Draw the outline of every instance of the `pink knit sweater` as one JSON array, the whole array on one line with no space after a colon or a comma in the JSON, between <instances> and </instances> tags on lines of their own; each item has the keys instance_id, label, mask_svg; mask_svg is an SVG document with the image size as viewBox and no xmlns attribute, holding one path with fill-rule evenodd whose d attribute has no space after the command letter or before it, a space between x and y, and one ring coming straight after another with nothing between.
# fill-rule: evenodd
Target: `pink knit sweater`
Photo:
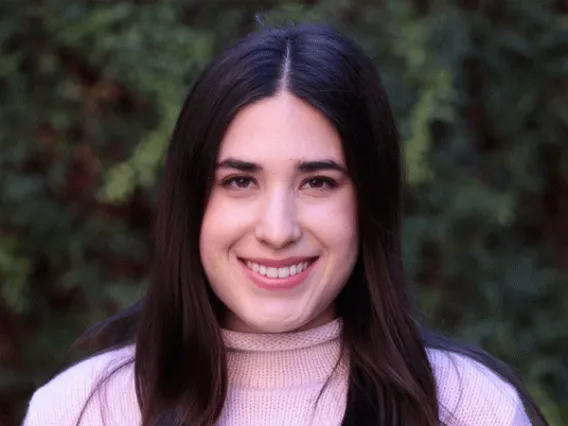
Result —
<instances>
[{"instance_id":1,"label":"pink knit sweater","mask_svg":"<svg viewBox=\"0 0 568 426\"><path fill-rule=\"evenodd\" d=\"M341 425L346 403L347 366L343 363L331 374L340 353L340 321L336 320L321 327L302 332L279 335L245 334L224 330L223 334L228 351L229 391L218 425L257 425L268 426L313 425ZM450 426L526 426L531 425L515 390L483 366L467 358L438 351L428 351L435 373L441 410L441 420ZM36 391L30 403L24 426L74 426L97 380L116 364L133 356L133 346L91 358L70 368ZM109 380L103 391L95 396L87 406L80 425L139 426L141 419L134 386L133 364L129 364ZM332 375L317 404L316 401L324 383Z\"/></svg>"}]
</instances>

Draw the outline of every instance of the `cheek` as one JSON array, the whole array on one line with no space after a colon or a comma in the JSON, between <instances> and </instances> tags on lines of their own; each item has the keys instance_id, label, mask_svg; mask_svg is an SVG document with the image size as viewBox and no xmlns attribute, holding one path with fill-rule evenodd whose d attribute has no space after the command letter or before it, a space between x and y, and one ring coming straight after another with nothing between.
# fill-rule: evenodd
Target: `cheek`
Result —
<instances>
[{"instance_id":1,"label":"cheek","mask_svg":"<svg viewBox=\"0 0 568 426\"><path fill-rule=\"evenodd\" d=\"M230 222L225 219L224 209L220 208L219 204L213 196L209 201L205 211L201 227L200 240L200 248L201 260L209 276L211 263L218 257L222 248L225 244L224 242L229 238L228 229L223 229L229 227Z\"/></svg>"},{"instance_id":2,"label":"cheek","mask_svg":"<svg viewBox=\"0 0 568 426\"><path fill-rule=\"evenodd\" d=\"M247 221L246 209L240 209L224 197L212 194L207 206L205 212L201 229L201 239L200 243L204 249L215 247L230 245L235 238L242 233L242 229L246 227Z\"/></svg>"},{"instance_id":3,"label":"cheek","mask_svg":"<svg viewBox=\"0 0 568 426\"><path fill-rule=\"evenodd\" d=\"M306 227L330 250L340 257L349 257L349 253L353 252L357 247L358 237L357 214L353 197L350 195L345 197L341 197L331 203L312 207L307 209L304 213L304 222Z\"/></svg>"}]
</instances>

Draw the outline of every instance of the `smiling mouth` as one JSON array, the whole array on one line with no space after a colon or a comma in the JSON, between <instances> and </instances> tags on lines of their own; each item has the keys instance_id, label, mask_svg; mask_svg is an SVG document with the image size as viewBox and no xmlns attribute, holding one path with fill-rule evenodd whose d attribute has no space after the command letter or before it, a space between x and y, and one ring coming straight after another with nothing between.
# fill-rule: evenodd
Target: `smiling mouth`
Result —
<instances>
[{"instance_id":1,"label":"smiling mouth","mask_svg":"<svg viewBox=\"0 0 568 426\"><path fill-rule=\"evenodd\" d=\"M263 264L244 259L239 259L249 270L264 277L275 279L292 277L300 274L311 266L319 257L314 257L312 258L308 258L290 265L277 267Z\"/></svg>"}]
</instances>

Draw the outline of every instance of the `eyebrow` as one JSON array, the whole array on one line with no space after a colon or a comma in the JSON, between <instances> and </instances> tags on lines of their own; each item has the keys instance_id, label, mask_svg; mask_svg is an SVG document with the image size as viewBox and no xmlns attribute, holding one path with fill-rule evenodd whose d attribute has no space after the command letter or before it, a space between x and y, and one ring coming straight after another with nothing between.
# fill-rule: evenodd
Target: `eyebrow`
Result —
<instances>
[{"instance_id":1,"label":"eyebrow","mask_svg":"<svg viewBox=\"0 0 568 426\"><path fill-rule=\"evenodd\" d=\"M326 170L333 170L341 172L347 175L347 169L335 161L330 159L325 160L305 161L300 162L297 167L298 171L303 173L307 173Z\"/></svg>"},{"instance_id":2,"label":"eyebrow","mask_svg":"<svg viewBox=\"0 0 568 426\"><path fill-rule=\"evenodd\" d=\"M297 170L302 173L309 173L326 170L334 170L348 175L347 169L332 159L320 159L322 160L300 161L297 165ZM255 163L234 158L227 158L216 165L217 168L229 168L252 173L261 171L263 168L259 165Z\"/></svg>"},{"instance_id":3,"label":"eyebrow","mask_svg":"<svg viewBox=\"0 0 568 426\"><path fill-rule=\"evenodd\" d=\"M228 158L216 164L216 168L226 168L235 169L246 172L259 172L263 168L257 164L250 162L233 158Z\"/></svg>"}]
</instances>

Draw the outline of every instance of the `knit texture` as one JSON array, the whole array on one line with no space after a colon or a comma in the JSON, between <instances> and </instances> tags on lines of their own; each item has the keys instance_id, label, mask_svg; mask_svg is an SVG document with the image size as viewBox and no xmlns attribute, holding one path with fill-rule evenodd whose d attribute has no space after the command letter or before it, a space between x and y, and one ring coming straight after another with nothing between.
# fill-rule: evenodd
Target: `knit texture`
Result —
<instances>
[{"instance_id":1,"label":"knit texture","mask_svg":"<svg viewBox=\"0 0 568 426\"><path fill-rule=\"evenodd\" d=\"M346 404L348 368L346 362L340 360L340 320L335 320L323 326L302 332L274 335L247 334L223 330L223 336L227 349L229 386L224 408L217 424L221 426L242 426L341 425ZM23 426L75 426L83 410L80 426L140 426L141 420L134 384L133 363L134 350L132 346L99 355L72 366L36 391L30 402L28 412ZM435 373L441 410L441 420L449 426L529 426L530 422L515 390L487 368L467 357L430 350L429 357ZM117 368L119 368L105 384L100 392L92 393L98 381Z\"/></svg>"}]
</instances>

